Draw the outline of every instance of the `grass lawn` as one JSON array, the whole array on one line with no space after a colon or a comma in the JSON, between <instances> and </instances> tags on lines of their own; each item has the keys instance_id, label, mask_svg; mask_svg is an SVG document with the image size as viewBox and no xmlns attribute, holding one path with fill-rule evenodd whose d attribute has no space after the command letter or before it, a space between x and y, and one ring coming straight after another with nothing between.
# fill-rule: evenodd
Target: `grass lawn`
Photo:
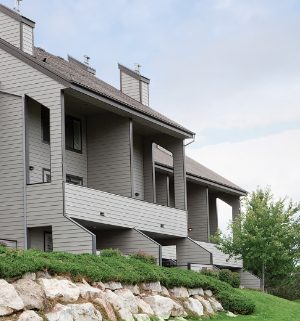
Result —
<instances>
[{"instance_id":1,"label":"grass lawn","mask_svg":"<svg viewBox=\"0 0 300 321\"><path fill-rule=\"evenodd\" d=\"M246 316L239 316L235 318L229 317L225 315L220 315L212 320L220 321L224 320L247 321L300 321L300 300L294 301L290 301L286 300L270 295L261 293L256 291L244 290L240 290L250 299L254 301L256 305L256 309L254 314Z\"/></svg>"}]
</instances>

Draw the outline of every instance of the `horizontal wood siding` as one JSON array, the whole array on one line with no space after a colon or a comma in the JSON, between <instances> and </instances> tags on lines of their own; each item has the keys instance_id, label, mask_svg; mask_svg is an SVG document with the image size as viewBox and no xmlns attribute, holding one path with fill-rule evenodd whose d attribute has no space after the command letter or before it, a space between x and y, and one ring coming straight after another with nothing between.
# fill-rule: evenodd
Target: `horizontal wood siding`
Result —
<instances>
[{"instance_id":1,"label":"horizontal wood siding","mask_svg":"<svg viewBox=\"0 0 300 321\"><path fill-rule=\"evenodd\" d=\"M138 101L140 101L140 87L139 80L136 79L128 75L123 72L121 72L121 91L132 98Z\"/></svg>"},{"instance_id":2,"label":"horizontal wood siding","mask_svg":"<svg viewBox=\"0 0 300 321\"><path fill-rule=\"evenodd\" d=\"M65 151L65 160L66 174L67 174L80 177L83 179L83 186L88 186L87 161L87 148L86 125L86 118L77 114L72 113L68 113L68 115L71 115L76 118L81 119L82 127L82 152L80 153L68 150Z\"/></svg>"},{"instance_id":3,"label":"horizontal wood siding","mask_svg":"<svg viewBox=\"0 0 300 321\"><path fill-rule=\"evenodd\" d=\"M28 105L26 113L27 124L26 126L27 130L28 162L28 166L32 166L34 168L29 171L29 184L39 183L43 182L43 169L51 169L50 145L42 141L41 115L41 105L31 99Z\"/></svg>"},{"instance_id":4,"label":"horizontal wood siding","mask_svg":"<svg viewBox=\"0 0 300 321\"><path fill-rule=\"evenodd\" d=\"M146 83L142 81L141 84L142 104L147 105L148 107L149 103L149 84Z\"/></svg>"},{"instance_id":5,"label":"horizontal wood siding","mask_svg":"<svg viewBox=\"0 0 300 321\"><path fill-rule=\"evenodd\" d=\"M216 197L209 195L209 221L210 235L212 236L217 232L218 228L218 216L217 205L217 201Z\"/></svg>"},{"instance_id":6,"label":"horizontal wood siding","mask_svg":"<svg viewBox=\"0 0 300 321\"><path fill-rule=\"evenodd\" d=\"M0 38L1 38L13 45L19 48L20 48L20 22L17 21L11 17L1 12L0 13Z\"/></svg>"},{"instance_id":7,"label":"horizontal wood siding","mask_svg":"<svg viewBox=\"0 0 300 321\"><path fill-rule=\"evenodd\" d=\"M128 230L115 230L100 232L96 234L97 238L97 250L107 249L109 248L118 249L126 255L134 253L143 252L153 256L157 259L157 262L159 262L160 245L142 233L134 229L130 229Z\"/></svg>"},{"instance_id":8,"label":"horizontal wood siding","mask_svg":"<svg viewBox=\"0 0 300 321\"><path fill-rule=\"evenodd\" d=\"M162 258L175 260L177 259L176 254L176 247L175 245L172 245L168 246L162 246Z\"/></svg>"},{"instance_id":9,"label":"horizontal wood siding","mask_svg":"<svg viewBox=\"0 0 300 321\"><path fill-rule=\"evenodd\" d=\"M211 257L210 253L194 242L190 239L189 238L185 238L178 241L177 241L176 245L177 263L179 267L187 268L189 263L200 264L208 265L211 264Z\"/></svg>"},{"instance_id":10,"label":"horizontal wood siding","mask_svg":"<svg viewBox=\"0 0 300 321\"><path fill-rule=\"evenodd\" d=\"M22 31L22 46L23 46L22 50L27 53L31 55L33 54L33 28L23 23L22 26L23 30Z\"/></svg>"},{"instance_id":11,"label":"horizontal wood siding","mask_svg":"<svg viewBox=\"0 0 300 321\"><path fill-rule=\"evenodd\" d=\"M261 283L261 279L253 274L247 271L240 271L240 275L241 285L249 289L260 289Z\"/></svg>"},{"instance_id":12,"label":"horizontal wood siding","mask_svg":"<svg viewBox=\"0 0 300 321\"><path fill-rule=\"evenodd\" d=\"M192 229L192 230L188 232L189 236L193 239L199 241L208 242L209 238L209 219L208 196L208 189L199 185L188 182L187 185L187 195L188 217L188 227Z\"/></svg>"},{"instance_id":13,"label":"horizontal wood siding","mask_svg":"<svg viewBox=\"0 0 300 321\"><path fill-rule=\"evenodd\" d=\"M0 93L0 239L16 240L19 248L23 248L25 244L24 219L24 167L24 150L23 146L24 132L23 103L22 98ZM0 73L1 80L3 81L1 71ZM1 64L1 56L0 61Z\"/></svg>"},{"instance_id":14,"label":"horizontal wood siding","mask_svg":"<svg viewBox=\"0 0 300 321\"><path fill-rule=\"evenodd\" d=\"M141 136L134 133L133 138L133 181L134 189L133 193L136 199L144 200L144 171L143 150L143 141ZM135 193L139 193L139 196L136 196Z\"/></svg>"},{"instance_id":15,"label":"horizontal wood siding","mask_svg":"<svg viewBox=\"0 0 300 321\"><path fill-rule=\"evenodd\" d=\"M131 165L130 142L129 119L124 118L110 113L106 113L97 117L93 116L88 119L87 127L88 137L88 186L92 188L125 196L131 196Z\"/></svg>"},{"instance_id":16,"label":"horizontal wood siding","mask_svg":"<svg viewBox=\"0 0 300 321\"><path fill-rule=\"evenodd\" d=\"M48 226L52 226L54 251L67 251L79 253L92 251L92 235L63 216L63 172L62 164L63 154L63 138L64 130L62 113L61 92L63 86L50 78L4 51L0 48L0 62L1 82L2 90L27 95L41 104L50 109L51 165L52 183L30 185L26 187L27 211L27 217L28 227ZM10 207L13 215L9 217L8 206L2 205L5 210L4 220L10 224L6 225L11 237L13 235L19 236L19 225L22 224L20 217L25 209L20 200L20 195L14 193L13 196L6 197L7 200L14 198ZM5 153L9 153L13 155L12 151L14 150L15 162L19 164L18 169L14 168L9 170L3 177L9 178L10 183L15 176L18 184L23 184L23 175L20 170L23 163L18 155L23 153L14 147L15 143L9 147L9 140L5 139ZM21 129L20 123L21 109L19 118L14 111L13 115L13 126L14 130ZM19 136L13 133L14 143ZM1 154L1 161L6 160ZM4 125L3 130L7 132ZM14 220L11 218L18 216Z\"/></svg>"},{"instance_id":17,"label":"horizontal wood siding","mask_svg":"<svg viewBox=\"0 0 300 321\"><path fill-rule=\"evenodd\" d=\"M160 233L177 236L186 236L187 227L186 224L186 212L184 211L142 201L127 197L123 197L119 195L112 194L101 191L74 185L66 184L66 211L67 215L73 218L110 225L131 228L136 228L143 231ZM105 216L100 215L101 211ZM164 228L160 226L164 223Z\"/></svg>"}]
</instances>

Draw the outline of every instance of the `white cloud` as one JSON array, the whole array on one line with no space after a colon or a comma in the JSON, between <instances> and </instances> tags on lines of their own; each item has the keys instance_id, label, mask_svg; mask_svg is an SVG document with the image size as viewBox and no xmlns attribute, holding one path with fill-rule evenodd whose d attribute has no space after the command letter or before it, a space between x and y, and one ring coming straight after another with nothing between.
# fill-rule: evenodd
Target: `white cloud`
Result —
<instances>
[{"instance_id":1,"label":"white cloud","mask_svg":"<svg viewBox=\"0 0 300 321\"><path fill-rule=\"evenodd\" d=\"M253 191L258 186L265 187L270 185L275 197L283 197L287 196L291 198L295 201L300 201L300 191L299 187L300 179L300 150L299 146L300 138L300 130L291 130L282 133L261 138L237 143L228 143L206 146L199 149L193 149L191 144L191 148L186 152L190 156L249 191ZM219 217L220 223L223 229L228 222L230 214L225 210L224 214Z\"/></svg>"}]
</instances>

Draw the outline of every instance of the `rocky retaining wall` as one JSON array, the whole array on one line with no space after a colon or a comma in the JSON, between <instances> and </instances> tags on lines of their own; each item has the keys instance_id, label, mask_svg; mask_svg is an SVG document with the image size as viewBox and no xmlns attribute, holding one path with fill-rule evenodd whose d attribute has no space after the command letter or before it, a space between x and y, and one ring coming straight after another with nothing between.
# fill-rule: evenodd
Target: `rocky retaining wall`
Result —
<instances>
[{"instance_id":1,"label":"rocky retaining wall","mask_svg":"<svg viewBox=\"0 0 300 321\"><path fill-rule=\"evenodd\" d=\"M161 321L169 319L174 319L181 321L189 317L198 318L211 315L223 310L222 306L214 297L212 291L199 288L195 289L189 289L182 287L167 289L158 282L135 285L125 285L118 282L110 282L106 283L98 282L90 284L83 280L79 283L75 283L66 277L52 277L45 272L38 273L28 273L18 280L11 282L0 280L0 320L11 321L100 321L104 320L117 321L149 321L154 318Z\"/></svg>"}]
</instances>

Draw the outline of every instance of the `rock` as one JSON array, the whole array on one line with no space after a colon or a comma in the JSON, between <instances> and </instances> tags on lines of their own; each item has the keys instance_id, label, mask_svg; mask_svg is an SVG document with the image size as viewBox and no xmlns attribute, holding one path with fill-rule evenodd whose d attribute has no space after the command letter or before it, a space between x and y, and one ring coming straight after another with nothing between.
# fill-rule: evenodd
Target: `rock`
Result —
<instances>
[{"instance_id":1,"label":"rock","mask_svg":"<svg viewBox=\"0 0 300 321\"><path fill-rule=\"evenodd\" d=\"M195 298L200 301L200 302L203 306L204 307L204 311L208 314L214 314L214 311L209 301L203 298L202 296L196 295Z\"/></svg>"},{"instance_id":2,"label":"rock","mask_svg":"<svg viewBox=\"0 0 300 321\"><path fill-rule=\"evenodd\" d=\"M6 316L18 311L22 310L24 308L24 304L22 300L18 294L17 293L14 287L6 281L4 280L0 280L0 290L1 288L0 295L0 316Z\"/></svg>"},{"instance_id":3,"label":"rock","mask_svg":"<svg viewBox=\"0 0 300 321\"><path fill-rule=\"evenodd\" d=\"M117 318L111 304L104 298L97 298L93 301L94 303L95 304L100 305L101 309L100 311L104 312L106 315L107 316L102 316L106 319L112 321L117 321Z\"/></svg>"},{"instance_id":4,"label":"rock","mask_svg":"<svg viewBox=\"0 0 300 321\"><path fill-rule=\"evenodd\" d=\"M154 296L149 296L144 298L144 301L149 304L153 311L155 316L160 317L164 319L168 319L171 315L174 316L179 316L180 312L184 312L183 308L178 304L171 299L169 298L158 295L152 295Z\"/></svg>"},{"instance_id":5,"label":"rock","mask_svg":"<svg viewBox=\"0 0 300 321\"><path fill-rule=\"evenodd\" d=\"M203 307L201 303L196 299L192 298L189 298L188 300L184 302L184 305L191 313L196 315L197 316L203 316L204 314Z\"/></svg>"},{"instance_id":6,"label":"rock","mask_svg":"<svg viewBox=\"0 0 300 321\"><path fill-rule=\"evenodd\" d=\"M208 299L214 311L217 312L224 311L224 310L220 302L218 302L215 298L211 297Z\"/></svg>"},{"instance_id":7,"label":"rock","mask_svg":"<svg viewBox=\"0 0 300 321\"><path fill-rule=\"evenodd\" d=\"M189 294L186 288L184 287L176 287L174 288L169 290L170 295L176 298L188 298L189 296Z\"/></svg>"},{"instance_id":8,"label":"rock","mask_svg":"<svg viewBox=\"0 0 300 321\"><path fill-rule=\"evenodd\" d=\"M125 306L129 309L132 314L138 314L138 307L136 299L132 292L128 289L119 289L121 290L116 290L114 293L123 298Z\"/></svg>"},{"instance_id":9,"label":"rock","mask_svg":"<svg viewBox=\"0 0 300 321\"><path fill-rule=\"evenodd\" d=\"M140 287L142 290L153 293L154 294L160 293L162 290L162 288L160 282L158 281L159 282L143 283L141 284Z\"/></svg>"},{"instance_id":10,"label":"rock","mask_svg":"<svg viewBox=\"0 0 300 321\"><path fill-rule=\"evenodd\" d=\"M51 275L46 271L40 271L36 273L36 277L37 279L42 278L51 279Z\"/></svg>"},{"instance_id":11,"label":"rock","mask_svg":"<svg viewBox=\"0 0 300 321\"><path fill-rule=\"evenodd\" d=\"M206 296L211 297L213 296L213 294L211 290L205 290L204 293Z\"/></svg>"},{"instance_id":12,"label":"rock","mask_svg":"<svg viewBox=\"0 0 300 321\"><path fill-rule=\"evenodd\" d=\"M18 321L43 321L42 317L39 316L36 312L32 311L28 311L30 310L23 312L18 319Z\"/></svg>"},{"instance_id":13,"label":"rock","mask_svg":"<svg viewBox=\"0 0 300 321\"><path fill-rule=\"evenodd\" d=\"M107 289L111 290L113 291L118 289L122 289L123 287L121 283L119 282L106 282L108 283L103 283L103 284L106 290Z\"/></svg>"},{"instance_id":14,"label":"rock","mask_svg":"<svg viewBox=\"0 0 300 321\"><path fill-rule=\"evenodd\" d=\"M138 307L139 311L143 313L144 314L150 315L154 315L154 313L150 305L140 298L136 298L136 300Z\"/></svg>"},{"instance_id":15,"label":"rock","mask_svg":"<svg viewBox=\"0 0 300 321\"><path fill-rule=\"evenodd\" d=\"M98 288L90 286L88 283L78 283L80 284L76 284L79 289L81 297L86 300L91 301L95 299L100 297L104 297L104 291L103 291Z\"/></svg>"},{"instance_id":16,"label":"rock","mask_svg":"<svg viewBox=\"0 0 300 321\"><path fill-rule=\"evenodd\" d=\"M160 294L167 297L170 297L170 294L167 288L163 286L161 286L161 290L162 289Z\"/></svg>"},{"instance_id":17,"label":"rock","mask_svg":"<svg viewBox=\"0 0 300 321\"><path fill-rule=\"evenodd\" d=\"M36 280L36 274L34 273L27 272L29 273L25 273L22 278L22 279L34 281Z\"/></svg>"},{"instance_id":18,"label":"rock","mask_svg":"<svg viewBox=\"0 0 300 321\"><path fill-rule=\"evenodd\" d=\"M229 311L226 313L226 316L231 317L237 317L237 315Z\"/></svg>"},{"instance_id":19,"label":"rock","mask_svg":"<svg viewBox=\"0 0 300 321\"><path fill-rule=\"evenodd\" d=\"M92 303L85 303L83 304L69 304L65 306L60 304L56 304L52 312L46 314L47 319L50 321L102 321L102 317L100 312L96 310Z\"/></svg>"},{"instance_id":20,"label":"rock","mask_svg":"<svg viewBox=\"0 0 300 321\"><path fill-rule=\"evenodd\" d=\"M175 319L173 320L178 321L186 321L186 319L182 317L175 317Z\"/></svg>"},{"instance_id":21,"label":"rock","mask_svg":"<svg viewBox=\"0 0 300 321\"><path fill-rule=\"evenodd\" d=\"M203 296L204 296L204 292L202 288L195 288L193 289L188 289L188 292L190 296L198 295Z\"/></svg>"},{"instance_id":22,"label":"rock","mask_svg":"<svg viewBox=\"0 0 300 321\"><path fill-rule=\"evenodd\" d=\"M134 317L136 321L149 321L151 320L149 316L146 314L134 314Z\"/></svg>"},{"instance_id":23,"label":"rock","mask_svg":"<svg viewBox=\"0 0 300 321\"><path fill-rule=\"evenodd\" d=\"M29 279L20 279L15 283L13 285L18 294L21 298L23 301L25 309L29 309L27 310L34 309L39 310L43 309L44 305L45 295L43 289L40 285L28 278Z\"/></svg>"},{"instance_id":24,"label":"rock","mask_svg":"<svg viewBox=\"0 0 300 321\"><path fill-rule=\"evenodd\" d=\"M110 290L106 290L105 295L106 300L112 305L115 311L119 311L121 309L126 308L125 303L123 298L119 296L115 293Z\"/></svg>"},{"instance_id":25,"label":"rock","mask_svg":"<svg viewBox=\"0 0 300 321\"><path fill-rule=\"evenodd\" d=\"M118 313L120 319L124 321L134 321L133 315L132 314L129 309L125 308L120 309L117 313Z\"/></svg>"},{"instance_id":26,"label":"rock","mask_svg":"<svg viewBox=\"0 0 300 321\"><path fill-rule=\"evenodd\" d=\"M103 291L105 290L105 285L101 282L94 282L92 285L92 286L97 288Z\"/></svg>"},{"instance_id":27,"label":"rock","mask_svg":"<svg viewBox=\"0 0 300 321\"><path fill-rule=\"evenodd\" d=\"M187 316L187 314L184 309L181 305L174 301L173 302L174 304L171 312L171 316L175 317L186 316Z\"/></svg>"},{"instance_id":28,"label":"rock","mask_svg":"<svg viewBox=\"0 0 300 321\"><path fill-rule=\"evenodd\" d=\"M125 285L124 288L129 290L135 295L140 295L140 290L138 286L139 285Z\"/></svg>"}]
</instances>

